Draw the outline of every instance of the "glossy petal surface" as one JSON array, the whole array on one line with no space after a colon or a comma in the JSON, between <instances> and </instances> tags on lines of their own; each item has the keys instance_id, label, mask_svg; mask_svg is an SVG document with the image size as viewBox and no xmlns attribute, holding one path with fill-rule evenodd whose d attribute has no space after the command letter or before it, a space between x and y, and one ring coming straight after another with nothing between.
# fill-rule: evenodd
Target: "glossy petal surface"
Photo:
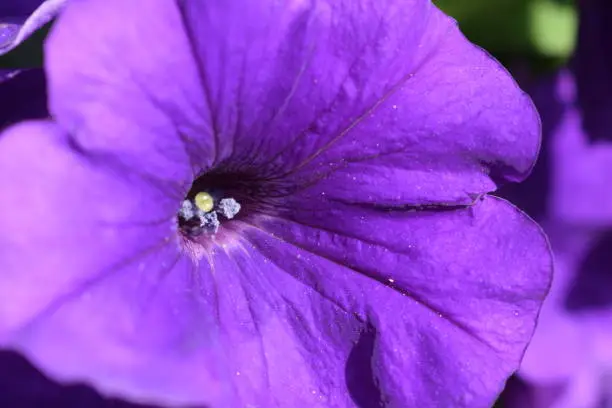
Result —
<instances>
[{"instance_id":1,"label":"glossy petal surface","mask_svg":"<svg viewBox=\"0 0 612 408\"><path fill-rule=\"evenodd\" d=\"M76 0L64 11L47 45L50 107L55 123L24 123L0 135L0 209L0 232L0 269L0 322L0 342L21 351L46 372L61 380L86 380L105 392L141 401L226 407L370 407L382 402L388 407L433 406L488 407L520 360L551 278L547 239L532 221L505 201L484 195L503 181L522 179L532 167L539 144L539 122L530 101L497 63L465 41L453 23L426 0L335 2L162 1ZM189 255L177 226L176 213L195 176L202 171L214 172L220 180L255 179L263 206L232 222L233 240L215 240L200 259Z\"/></svg>"},{"instance_id":2,"label":"glossy petal surface","mask_svg":"<svg viewBox=\"0 0 612 408\"><path fill-rule=\"evenodd\" d=\"M204 84L216 119L215 126L219 141L216 161L244 171L254 171L302 185L320 181L318 185L346 198L352 191L364 200L374 191L379 203L427 204L445 202L466 204L477 194L494 190L496 182L522 179L531 167L539 146L539 122L530 100L522 94L506 71L486 54L467 42L453 22L427 1L297 1L272 5L239 1L209 3L193 1L183 3L188 31L198 55ZM362 177L353 180L355 172Z\"/></svg>"},{"instance_id":3,"label":"glossy petal surface","mask_svg":"<svg viewBox=\"0 0 612 408\"><path fill-rule=\"evenodd\" d=\"M372 360L370 366L368 354L363 355L362 366L380 387L373 391L392 407L418 404L452 406L485 406L492 402L485 389L500 391L508 371L522 356L521 345L530 338L534 325L524 318L536 315L549 283L550 260L542 255L547 245L538 229L520 212L499 199L486 198L469 208L445 211L395 211L334 204L325 211L296 210L290 219L262 221L260 230L252 241L274 262L297 279L316 289L320 296L372 323ZM511 261L518 258L528 260L519 267ZM514 234L525 234L519 241ZM466 390L456 395L453 390Z\"/></svg>"},{"instance_id":4,"label":"glossy petal surface","mask_svg":"<svg viewBox=\"0 0 612 408\"><path fill-rule=\"evenodd\" d=\"M126 393L132 398L238 406L248 404L304 406L350 406L383 399L391 405L440 400L459 406L486 406L520 357L549 281L545 239L529 220L503 201L487 198L470 208L445 212L383 212L334 206L314 218L308 212L308 226L299 223L301 211L296 208L295 221L261 218L260 225L244 228L244 242L219 249L198 266L176 249L169 222L154 226L156 209L151 206L147 220L131 222L127 215L149 202L159 202L154 189L134 178L130 195L121 194L126 184L101 172L95 164L75 154L46 125L42 128L17 128L2 137L2 174L20 173L31 188L3 196L3 205L20 202L41 202L34 214L31 206L12 212L12 220L23 228L3 245L3 270L26 272L2 277L12 282L1 295L13 307L0 317L4 331L14 333L6 341L16 344L47 371L61 378L86 378L111 393ZM54 159L23 170L16 161L26 147ZM57 229L25 222L28 216L68 225ZM38 245L38 259L25 256L30 245ZM519 256L530 261L518 268L511 261ZM476 372L486 371L487 382L475 381ZM362 376L360 386L349 382L356 375ZM297 375L302 379L297 387L292 379Z\"/></svg>"},{"instance_id":5,"label":"glossy petal surface","mask_svg":"<svg viewBox=\"0 0 612 408\"><path fill-rule=\"evenodd\" d=\"M127 3L119 0L99 1L77 1L68 8L48 41L46 70L49 78L50 110L59 122L83 148L105 155L166 182L188 189L194 171L209 169L213 146L210 124L210 115L195 63L179 12L173 1L155 0L144 3L136 1ZM131 24L124 22L127 15ZM87 52L82 51L87 43Z\"/></svg>"}]
</instances>

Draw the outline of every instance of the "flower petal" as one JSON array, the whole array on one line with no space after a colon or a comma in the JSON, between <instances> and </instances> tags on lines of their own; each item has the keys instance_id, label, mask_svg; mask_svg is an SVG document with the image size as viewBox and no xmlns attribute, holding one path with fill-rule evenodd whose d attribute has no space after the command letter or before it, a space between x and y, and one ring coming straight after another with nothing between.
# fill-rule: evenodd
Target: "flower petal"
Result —
<instances>
[{"instance_id":1,"label":"flower petal","mask_svg":"<svg viewBox=\"0 0 612 408\"><path fill-rule=\"evenodd\" d=\"M0 249L0 299L0 342L21 348L28 354L36 354L36 361L46 360L42 364L46 369L57 353L53 346L67 345L67 340L43 336L31 338L27 336L40 324L53 321L54 311L64 303L72 301L87 302L89 288L114 275L128 274L133 269L146 269L147 262L156 262L153 254L166 255L171 258L178 256L178 246L175 241L175 213L181 198L171 197L156 184L112 163L100 161L98 157L84 155L54 125L42 122L21 124L0 135L0 187L4 193L0 196L0 229L11 234L3 234ZM85 322L96 322L97 316L93 311L86 320L74 321L87 334ZM55 366L55 370L79 371L65 360ZM69 331L65 324L54 327L56 336ZM48 342L41 352L34 344L46 338ZM73 356L83 356L76 351L87 345L82 344L71 349ZM87 358L74 364L87 366ZM90 350L92 356L100 354L99 350ZM98 375L108 375L103 369ZM141 278L142 272L135 279Z\"/></svg>"},{"instance_id":2,"label":"flower petal","mask_svg":"<svg viewBox=\"0 0 612 408\"><path fill-rule=\"evenodd\" d=\"M74 1L60 17L48 40L45 66L49 79L50 109L59 124L84 149L110 155L130 166L161 178L190 184L193 173L209 167L214 148L210 124L210 114L198 74L175 2L163 0L140 1L104 0Z\"/></svg>"},{"instance_id":3,"label":"flower petal","mask_svg":"<svg viewBox=\"0 0 612 408\"><path fill-rule=\"evenodd\" d=\"M496 182L523 179L533 165L539 146L539 123L535 109L504 69L487 54L473 46L461 35L454 22L425 0L395 1L350 0L332 1L250 2L234 0L221 2L184 2L183 10L191 38L197 50L205 87L213 97L217 133L223 136L217 161L235 169L266 174L273 179L288 178L287 183L302 185L322 178L321 187L367 201L370 191L375 191L378 200L403 204L469 203L475 195L495 189Z\"/></svg>"},{"instance_id":4,"label":"flower petal","mask_svg":"<svg viewBox=\"0 0 612 408\"><path fill-rule=\"evenodd\" d=\"M2 177L1 208L11 208L0 217L1 228L18 232L3 238L0 269L0 341L21 351L46 372L61 380L87 380L106 392L139 400L173 404L205 404L215 407L274 406L349 407L387 401L389 406L440 403L451 406L479 407L490 403L516 365L531 331L548 282L549 259L544 238L528 219L499 199L487 198L470 208L440 213L353 211L343 208L308 219L314 230L297 223L305 212L295 212L295 221L263 220L261 226L245 226L245 240L219 249L197 266L165 239L174 232L160 219L170 206L155 187L128 173L119 178L101 163L66 144L71 141L49 124L26 124L8 131L0 140L0 175L20 174L18 187L14 177ZM23 165L25 151L47 159ZM326 232L318 222L339 230ZM148 224L139 213L146 209Z\"/></svg>"},{"instance_id":5,"label":"flower petal","mask_svg":"<svg viewBox=\"0 0 612 408\"><path fill-rule=\"evenodd\" d=\"M549 295L545 301L538 322L538 326L524 356L519 373L521 377L531 382L547 385L571 381L581 368L585 361L589 360L592 353L591 349L584 345L590 342L591 334L586 332L580 322L579 316L573 316L565 310L564 303L575 279L580 265L591 247L597 240L597 235L587 229L568 226L558 221L551 221L543 223L550 238L555 257L555 274Z\"/></svg>"},{"instance_id":6,"label":"flower petal","mask_svg":"<svg viewBox=\"0 0 612 408\"><path fill-rule=\"evenodd\" d=\"M550 293L543 306L535 333L528 347L518 374L536 388L548 387L552 384L562 385L556 392L558 399L554 407L595 406L600 398L601 366L605 366L602 349L609 349L610 341L604 341L606 348L597 347L603 332L609 331L611 315L606 305L610 297L606 290L608 268L604 257L597 256L595 250L609 247L602 235L602 228L609 224L611 196L607 187L611 182L612 158L609 144L594 141L585 129L584 108L579 108L576 90L576 79L570 71L562 70L533 88L533 98L542 116L547 158L533 174L533 185L522 184L516 189L527 202L534 197L533 191L541 191L540 197L547 199L546 211L532 213L539 216L551 242L555 260L555 274Z\"/></svg>"},{"instance_id":7,"label":"flower petal","mask_svg":"<svg viewBox=\"0 0 612 408\"><path fill-rule=\"evenodd\" d=\"M327 407L332 400L340 407L352 406L344 382L344 365L363 324L331 303L309 305L315 293L294 280L255 251L240 245L213 254L210 263L194 264L192 258L180 252L173 226L176 209L171 206L176 202L162 194L156 184L82 152L55 126L48 123L24 123L6 131L0 138L0 187L4 192L0 198L0 230L13 232L2 236L0 251L0 343L23 353L49 375L63 381L88 381L104 392L146 402L150 401L172 404L206 404L214 407L289 406ZM36 161L26 159L32 155L45 159Z\"/></svg>"},{"instance_id":8,"label":"flower petal","mask_svg":"<svg viewBox=\"0 0 612 408\"><path fill-rule=\"evenodd\" d=\"M5 329L31 316L37 309L53 300L62 292L78 283L84 284L94 274L103 274L104 264L125 261L125 255L159 245L171 234L175 211L173 200L165 197L157 186L110 164L103 164L95 157L82 155L54 125L44 122L19 124L0 135L0 183L3 193L0 200L2 230L12 232L3 236L0 259L3 280L12 284L0 285L1 298L14 300L2 304L3 309L0 315L0 328ZM143 232L136 222L148 223L155 228ZM38 259L31 256L38 251L47 254ZM40 158L35 161L27 159L33 156Z\"/></svg>"},{"instance_id":9,"label":"flower petal","mask_svg":"<svg viewBox=\"0 0 612 408\"><path fill-rule=\"evenodd\" d=\"M549 282L550 259L545 239L529 219L500 200L486 197L469 207L450 208L446 211L403 211L403 205L473 202L474 196L493 189L497 181L520 179L529 171L538 148L538 122L533 108L502 68L466 42L452 23L425 0L405 2L290 2L280 5L248 1L180 2L182 9L167 1L81 0L66 8L48 44L51 109L59 124L25 124L0 137L0 200L0 230L15 232L0 247L0 313L0 342L22 351L45 371L62 380L88 380L104 391L144 401L226 407L263 406L348 407L386 402L388 406L434 405L476 407L489 405L521 357ZM243 227L245 240L218 249L196 266L175 244L175 212L192 174L212 167L269 174L302 188L315 179L320 183L280 202L281 216ZM357 174L363 176L362 195L341 185Z\"/></svg>"},{"instance_id":10,"label":"flower petal","mask_svg":"<svg viewBox=\"0 0 612 408\"><path fill-rule=\"evenodd\" d=\"M391 406L458 406L473 407L490 406L510 373L517 369L524 350L533 332L540 306L550 284L551 259L546 239L537 226L505 201L486 196L472 207L445 211L397 211L334 204L324 210L297 209L285 219L272 218L259 221L261 232L250 238L266 256L297 279L316 289L323 299L329 299L373 325L371 366L367 374L378 387L383 399Z\"/></svg>"}]
</instances>

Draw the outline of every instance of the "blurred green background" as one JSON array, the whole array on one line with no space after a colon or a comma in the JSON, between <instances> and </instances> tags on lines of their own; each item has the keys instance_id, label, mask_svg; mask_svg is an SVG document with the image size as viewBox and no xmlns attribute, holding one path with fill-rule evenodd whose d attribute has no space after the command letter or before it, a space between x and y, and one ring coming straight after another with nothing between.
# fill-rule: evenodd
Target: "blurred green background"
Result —
<instances>
[{"instance_id":1,"label":"blurred green background","mask_svg":"<svg viewBox=\"0 0 612 408\"><path fill-rule=\"evenodd\" d=\"M531 73L539 74L549 72L564 64L570 56L574 47L577 27L577 15L574 2L570 0L434 0L435 4L458 21L463 32L472 41L490 52L513 72L527 70Z\"/></svg>"}]
</instances>

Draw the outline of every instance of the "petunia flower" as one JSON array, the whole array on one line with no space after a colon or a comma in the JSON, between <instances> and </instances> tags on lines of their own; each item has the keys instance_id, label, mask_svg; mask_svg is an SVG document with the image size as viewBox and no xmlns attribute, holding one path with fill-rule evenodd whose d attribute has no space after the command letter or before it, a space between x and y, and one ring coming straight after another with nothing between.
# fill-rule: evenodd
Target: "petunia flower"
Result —
<instances>
[{"instance_id":1,"label":"petunia flower","mask_svg":"<svg viewBox=\"0 0 612 408\"><path fill-rule=\"evenodd\" d=\"M548 171L550 184L546 212L542 214L530 214L540 219L550 239L555 257L555 276L550 294L544 304L535 335L525 355L519 374L536 396L543 390L556 390L548 398L532 400L531 406L538 408L596 408L608 406L612 400L612 263L611 255L612 193L609 187L612 180L612 163L611 124L604 114L611 115L612 101L605 93L612 83L612 70L605 47L610 36L603 23L612 21L612 9L606 1L586 1L581 3L581 16L578 46L570 70L564 70L540 85L534 93L534 99L541 113L549 159ZM523 191L525 195L534 195L532 189ZM508 406L523 407L523 403Z\"/></svg>"},{"instance_id":2,"label":"petunia flower","mask_svg":"<svg viewBox=\"0 0 612 408\"><path fill-rule=\"evenodd\" d=\"M547 242L537 225L506 201L486 195L503 182L522 180L532 168L539 146L539 120L530 100L496 61L462 37L454 22L425 0L271 1L74 0L61 14L45 47L51 121L21 123L0 135L0 344L23 353L45 373L60 381L87 381L106 394L166 404L199 404L211 407L490 407L508 375L517 368L550 282L551 262Z\"/></svg>"}]
</instances>

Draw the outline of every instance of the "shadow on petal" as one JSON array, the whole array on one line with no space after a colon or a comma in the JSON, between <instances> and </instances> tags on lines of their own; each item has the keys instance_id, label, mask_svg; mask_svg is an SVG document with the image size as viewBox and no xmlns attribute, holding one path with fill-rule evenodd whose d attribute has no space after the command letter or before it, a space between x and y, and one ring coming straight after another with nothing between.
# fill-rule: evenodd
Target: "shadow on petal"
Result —
<instances>
[{"instance_id":1,"label":"shadow on petal","mask_svg":"<svg viewBox=\"0 0 612 408\"><path fill-rule=\"evenodd\" d=\"M516 376L512 376L508 381L504 390L495 405L495 408L522 408L526 407L537 408L544 408L553 407L560 396L565 385L564 383L557 383L540 386L534 386Z\"/></svg>"},{"instance_id":2,"label":"shadow on petal","mask_svg":"<svg viewBox=\"0 0 612 408\"><path fill-rule=\"evenodd\" d=\"M383 407L382 395L375 378L372 366L372 359L374 352L376 337L376 330L370 324L367 329L360 333L359 337L348 358L345 371L346 375L347 388L352 399L359 408L370 408Z\"/></svg>"}]
</instances>

